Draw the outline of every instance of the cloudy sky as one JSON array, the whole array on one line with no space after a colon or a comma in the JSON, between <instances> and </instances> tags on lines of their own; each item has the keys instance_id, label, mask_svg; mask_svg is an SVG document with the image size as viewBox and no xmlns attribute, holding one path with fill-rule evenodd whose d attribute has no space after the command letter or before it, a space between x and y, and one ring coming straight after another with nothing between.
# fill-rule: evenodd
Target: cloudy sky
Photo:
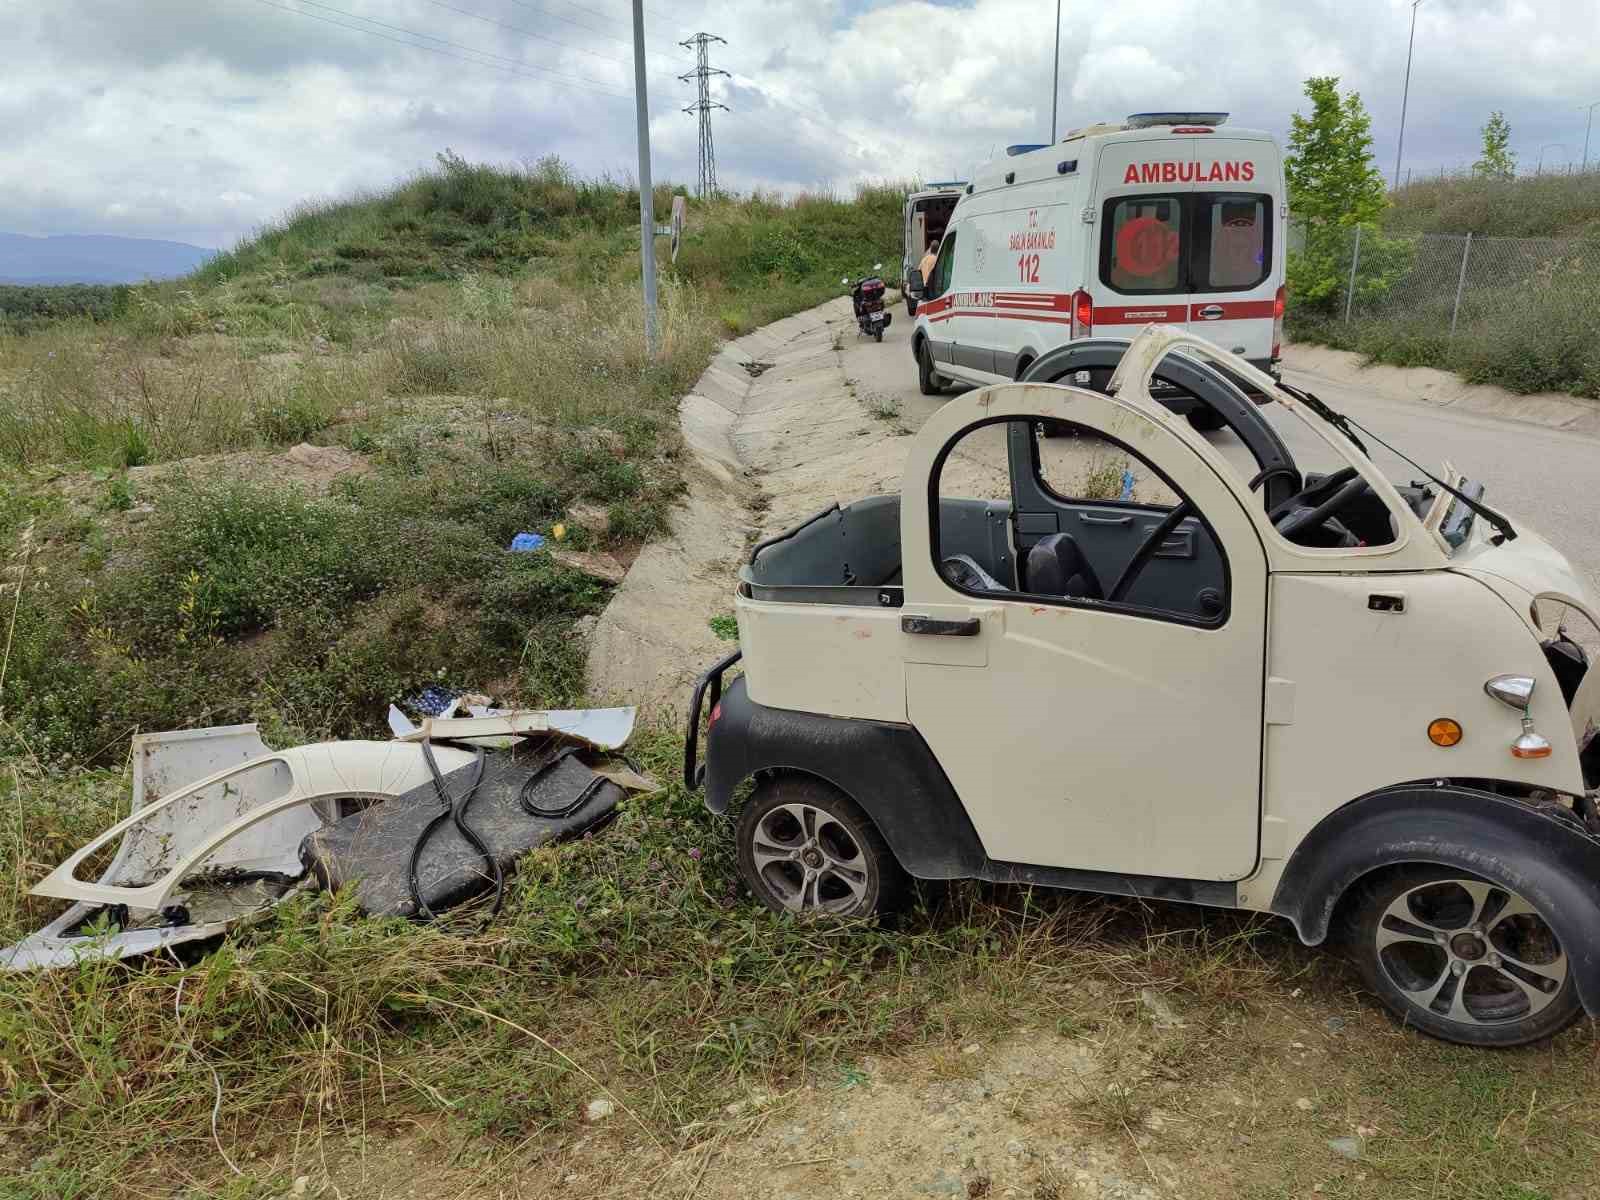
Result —
<instances>
[{"instance_id":1,"label":"cloudy sky","mask_svg":"<svg viewBox=\"0 0 1600 1200\"><path fill-rule=\"evenodd\" d=\"M107 232L225 246L300 201L381 186L422 166L446 146L472 159L511 163L557 153L585 173L632 177L635 160L628 0L0 0L10 67L0 80L0 230L26 233ZM676 79L694 60L677 42L702 29L722 36L711 61L733 74L715 81L717 165L724 188L847 188L858 179L959 176L1009 142L1043 140L1049 132L1053 0L652 0L645 8L655 178L694 181L696 145L690 86ZM1409 0L1145 0L1132 4L1063 0L1060 126L1166 108L1229 109L1235 123L1285 133L1306 75L1333 73L1361 92L1374 119L1378 162L1392 171L1406 53ZM1600 99L1596 0L1422 0L1404 160L1417 173L1471 162L1489 109L1505 110L1523 167L1581 157L1586 103Z\"/></svg>"}]
</instances>

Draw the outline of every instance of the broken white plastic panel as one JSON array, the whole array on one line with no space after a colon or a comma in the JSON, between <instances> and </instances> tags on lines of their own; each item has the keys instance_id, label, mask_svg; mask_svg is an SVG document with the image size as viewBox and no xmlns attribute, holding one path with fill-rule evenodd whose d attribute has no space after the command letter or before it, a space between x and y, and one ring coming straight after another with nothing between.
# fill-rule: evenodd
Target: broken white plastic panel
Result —
<instances>
[{"instance_id":1,"label":"broken white plastic panel","mask_svg":"<svg viewBox=\"0 0 1600 1200\"><path fill-rule=\"evenodd\" d=\"M78 902L29 937L0 950L0 968L27 969L67 967L86 958L124 958L215 936L243 917L264 912L283 895L263 896L259 890L222 888L191 908L199 919L187 923L123 929L113 935L77 933L101 906ZM162 797L224 770L271 753L252 724L136 735L132 741L131 812L138 813ZM147 879L154 868L152 854L160 855L174 840L174 832L153 822L132 829L97 882L113 886ZM259 838L269 831L257 826L250 831ZM293 836L288 827L279 827L282 836ZM247 854L256 850L240 847Z\"/></svg>"},{"instance_id":2,"label":"broken white plastic panel","mask_svg":"<svg viewBox=\"0 0 1600 1200\"><path fill-rule=\"evenodd\" d=\"M224 768L165 797L155 799L78 850L31 890L36 895L156 912L169 904L185 879L196 870L300 874L298 847L303 836L323 824L312 806L343 799L380 800L402 794L432 778L420 745L409 743L349 741L297 747ZM146 869L117 876L122 882L89 882L76 877L79 867L100 850L132 832L134 845L118 851L131 867L136 854ZM437 746L434 752L440 771L447 774L472 762L472 751ZM283 814L295 814L296 820L273 823L271 836L242 836Z\"/></svg>"},{"instance_id":3,"label":"broken white plastic panel","mask_svg":"<svg viewBox=\"0 0 1600 1200\"><path fill-rule=\"evenodd\" d=\"M568 710L515 710L473 706L468 709L472 717L424 718L421 726L414 724L397 707L390 705L388 723L397 738L403 741L419 741L425 738L474 742L490 738L508 743L512 737L553 731L601 750L620 749L630 739L636 721L637 709L632 707Z\"/></svg>"}]
</instances>

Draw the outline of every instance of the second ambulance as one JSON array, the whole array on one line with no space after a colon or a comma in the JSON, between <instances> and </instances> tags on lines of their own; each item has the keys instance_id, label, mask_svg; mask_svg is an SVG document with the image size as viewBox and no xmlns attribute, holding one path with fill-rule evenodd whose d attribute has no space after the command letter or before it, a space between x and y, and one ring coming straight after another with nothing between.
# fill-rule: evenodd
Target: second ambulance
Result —
<instances>
[{"instance_id":1,"label":"second ambulance","mask_svg":"<svg viewBox=\"0 0 1600 1200\"><path fill-rule=\"evenodd\" d=\"M1276 375L1282 333L1287 194L1281 157L1269 133L1224 127L1227 113L1137 113L1121 124L1102 124L1072 131L1058 144L1017 150L981 169L960 197L917 309L912 343L923 394L936 394L946 381L986 384L1019 378L1042 353L1077 338L1131 336L1150 322L1186 327ZM1188 414L1197 427L1210 427L1204 407ZM1185 411L1184 397L1162 397L1172 408Z\"/></svg>"}]
</instances>

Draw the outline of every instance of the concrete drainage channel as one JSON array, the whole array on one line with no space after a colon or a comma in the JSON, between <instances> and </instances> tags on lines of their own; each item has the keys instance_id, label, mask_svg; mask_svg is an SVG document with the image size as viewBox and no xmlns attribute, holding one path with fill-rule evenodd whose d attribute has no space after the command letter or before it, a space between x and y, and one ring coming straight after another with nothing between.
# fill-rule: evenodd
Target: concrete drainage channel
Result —
<instances>
[{"instance_id":1,"label":"concrete drainage channel","mask_svg":"<svg viewBox=\"0 0 1600 1200\"><path fill-rule=\"evenodd\" d=\"M748 547L761 537L787 527L832 501L877 491L899 476L905 441L865 415L846 378L836 338L855 336L848 299L841 297L726 343L680 405L680 421L688 451L687 494L673 514L671 535L646 547L633 564L591 634L588 662L589 690L594 697L624 697L646 717L678 719L697 674L733 648L710 628L710 618L729 611L738 567Z\"/></svg>"}]
</instances>

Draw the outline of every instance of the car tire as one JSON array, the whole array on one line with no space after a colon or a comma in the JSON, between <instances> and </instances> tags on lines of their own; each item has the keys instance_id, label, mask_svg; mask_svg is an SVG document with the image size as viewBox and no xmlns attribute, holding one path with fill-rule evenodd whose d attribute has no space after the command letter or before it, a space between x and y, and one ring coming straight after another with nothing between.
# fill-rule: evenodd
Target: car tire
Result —
<instances>
[{"instance_id":1,"label":"car tire","mask_svg":"<svg viewBox=\"0 0 1600 1200\"><path fill-rule=\"evenodd\" d=\"M1536 906L1508 888L1460 868L1419 864L1384 873L1356 897L1346 931L1349 949L1367 985L1396 1019L1441 1040L1472 1046L1511 1047L1547 1039L1576 1021L1583 1012L1565 950Z\"/></svg>"},{"instance_id":2,"label":"car tire","mask_svg":"<svg viewBox=\"0 0 1600 1200\"><path fill-rule=\"evenodd\" d=\"M918 305L916 299L908 295L904 298L907 311L909 317L914 318L916 314Z\"/></svg>"},{"instance_id":3,"label":"car tire","mask_svg":"<svg viewBox=\"0 0 1600 1200\"><path fill-rule=\"evenodd\" d=\"M806 776L780 773L761 780L742 809L736 831L739 872L756 898L775 912L814 918L861 918L895 911L905 901L907 877L870 818L849 797L825 782Z\"/></svg>"},{"instance_id":4,"label":"car tire","mask_svg":"<svg viewBox=\"0 0 1600 1200\"><path fill-rule=\"evenodd\" d=\"M918 344L917 355L919 386L922 395L932 396L941 394L941 382L933 367L933 361L928 343L925 338Z\"/></svg>"},{"instance_id":5,"label":"car tire","mask_svg":"<svg viewBox=\"0 0 1600 1200\"><path fill-rule=\"evenodd\" d=\"M1223 428L1225 423L1222 417L1208 405L1201 405L1187 412L1186 418L1193 429L1199 432L1212 432Z\"/></svg>"}]
</instances>

